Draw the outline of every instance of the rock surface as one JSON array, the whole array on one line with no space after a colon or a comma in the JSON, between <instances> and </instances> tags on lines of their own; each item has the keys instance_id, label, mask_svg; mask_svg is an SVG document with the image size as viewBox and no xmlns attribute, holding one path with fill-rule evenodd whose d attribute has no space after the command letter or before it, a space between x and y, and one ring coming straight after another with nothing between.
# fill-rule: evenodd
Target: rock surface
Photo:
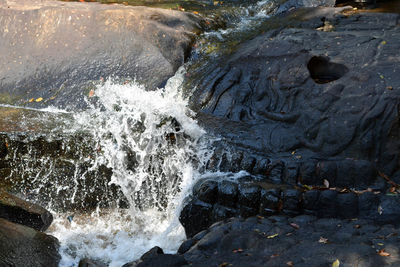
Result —
<instances>
[{"instance_id":1,"label":"rock surface","mask_svg":"<svg viewBox=\"0 0 400 267\"><path fill-rule=\"evenodd\" d=\"M288 28L271 30L240 45L235 53L226 57L218 64L207 71L202 70L203 79L198 83L191 99L191 105L199 114L199 119L204 127L224 137L228 145L238 156L231 158L227 170L243 169L247 166L250 172L257 173L259 164L266 171L273 162L281 161L284 167L278 179L291 178L295 182L310 184L321 184L324 178L338 186L358 186L365 187L374 182L377 170L394 179L399 176L399 150L398 111L400 81L397 77L400 70L398 53L400 46L399 14L338 13L336 9L300 9L289 14L288 21L298 20ZM360 176L360 180L350 180L346 172L357 173L370 170L368 175ZM213 165L221 167L222 155L216 155L218 162ZM300 175L307 169L308 174ZM266 157L268 162L262 162Z\"/></svg>"},{"instance_id":2,"label":"rock surface","mask_svg":"<svg viewBox=\"0 0 400 267\"><path fill-rule=\"evenodd\" d=\"M338 259L340 266L396 266L400 265L399 250L399 229L391 225L377 226L369 224L362 220L319 219L308 215L303 215L292 218L281 216L273 216L266 218L260 216L243 219L234 218L216 224L212 226L197 238L190 239L181 245L180 251L191 266L228 266L232 264L236 266L330 266ZM190 241L192 245L185 245Z\"/></svg>"},{"instance_id":3,"label":"rock surface","mask_svg":"<svg viewBox=\"0 0 400 267\"><path fill-rule=\"evenodd\" d=\"M245 176L235 181L228 181L229 177L215 177L211 179L202 179L194 186L192 199L188 201L181 212L180 221L185 229L187 237L191 237L204 230L214 223L232 217L238 216L245 218L253 216L258 214L264 216L280 215L295 216L302 214L312 215L318 218L333 218L352 219L357 218L364 219L370 223L399 225L400 219L400 194L392 193L372 189L360 191L337 188L315 187L304 187L276 184L255 177Z\"/></svg>"},{"instance_id":4,"label":"rock surface","mask_svg":"<svg viewBox=\"0 0 400 267\"><path fill-rule=\"evenodd\" d=\"M106 5L95 3L79 3L55 1L11 1L0 1L0 29L2 44L0 48L0 103L24 105L39 107L52 105L71 108L82 108L85 104L82 97L87 96L95 81L112 76L119 77L122 81L136 79L151 89L162 86L168 78L174 74L178 67L182 65L188 54L195 36L201 31L201 19L193 14L176 11L141 7L132 7L120 5Z\"/></svg>"},{"instance_id":5,"label":"rock surface","mask_svg":"<svg viewBox=\"0 0 400 267\"><path fill-rule=\"evenodd\" d=\"M60 259L61 258L58 252L59 244L56 238L37 231L31 228L19 224L15 224L4 219L0 219L0 266L25 266L40 267L42 266L57 267Z\"/></svg>"},{"instance_id":6,"label":"rock surface","mask_svg":"<svg viewBox=\"0 0 400 267\"><path fill-rule=\"evenodd\" d=\"M49 227L53 220L52 214L41 206L31 203L19 198L4 191L0 189L0 218L3 218L9 221L27 226L39 231L45 231Z\"/></svg>"}]
</instances>

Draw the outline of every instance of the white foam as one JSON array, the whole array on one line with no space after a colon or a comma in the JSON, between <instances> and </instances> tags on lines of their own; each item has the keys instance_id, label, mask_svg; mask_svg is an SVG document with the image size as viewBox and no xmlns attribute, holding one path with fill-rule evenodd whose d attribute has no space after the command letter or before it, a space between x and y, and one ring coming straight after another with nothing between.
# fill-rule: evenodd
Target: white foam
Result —
<instances>
[{"instance_id":1,"label":"white foam","mask_svg":"<svg viewBox=\"0 0 400 267\"><path fill-rule=\"evenodd\" d=\"M76 266L80 258L100 259L112 266L120 266L139 257L150 248L156 245L161 247L167 252L176 251L181 242L185 239L185 233L178 219L182 202L189 192L203 167L208 154L205 132L192 117L192 111L188 109L187 102L181 95L181 87L184 72L182 68L174 77L169 80L165 88L147 92L143 86L136 83L124 85L117 84L109 80L95 90L95 96L100 101L89 110L75 115L75 124L69 131L84 130L91 133L98 142L102 152L94 161L92 169L103 164L113 169L111 183L120 186L131 207L126 210L98 210L89 216L76 214L71 222L67 221L68 214L58 214L49 232L60 240L62 259L60 266ZM127 168L127 149L135 154L136 164L134 169ZM173 144L166 137L166 133L174 133L176 137ZM171 117L177 121L180 129L172 122ZM138 208L141 204L145 208ZM145 189L142 183L146 183Z\"/></svg>"}]
</instances>

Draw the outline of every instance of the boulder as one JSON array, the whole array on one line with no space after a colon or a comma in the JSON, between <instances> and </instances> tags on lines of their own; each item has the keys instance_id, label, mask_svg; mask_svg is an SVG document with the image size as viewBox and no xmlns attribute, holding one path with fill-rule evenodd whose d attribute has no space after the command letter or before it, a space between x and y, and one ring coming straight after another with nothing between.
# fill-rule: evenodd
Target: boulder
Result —
<instances>
[{"instance_id":1,"label":"boulder","mask_svg":"<svg viewBox=\"0 0 400 267\"><path fill-rule=\"evenodd\" d=\"M39 267L44 266L53 267L51 266L57 267L61 257L58 252L59 244L58 240L54 237L43 233L22 225L13 223L1 218L0 219L0 266L26 266Z\"/></svg>"},{"instance_id":2,"label":"boulder","mask_svg":"<svg viewBox=\"0 0 400 267\"><path fill-rule=\"evenodd\" d=\"M86 106L83 96L87 96L94 83L112 76L118 77L122 82L135 79L150 89L162 86L184 62L189 53L194 38L201 30L202 19L193 14L176 11L136 6L108 5L97 3L88 3L30 0L14 1L0 1L0 30L2 42L0 49L0 103L14 104L41 107L50 105L73 109L82 108Z\"/></svg>"},{"instance_id":3,"label":"boulder","mask_svg":"<svg viewBox=\"0 0 400 267\"><path fill-rule=\"evenodd\" d=\"M52 214L41 206L31 203L19 198L4 191L0 189L0 218L3 218L15 223L21 224L32 228L38 231L45 231L49 227L53 220Z\"/></svg>"}]
</instances>

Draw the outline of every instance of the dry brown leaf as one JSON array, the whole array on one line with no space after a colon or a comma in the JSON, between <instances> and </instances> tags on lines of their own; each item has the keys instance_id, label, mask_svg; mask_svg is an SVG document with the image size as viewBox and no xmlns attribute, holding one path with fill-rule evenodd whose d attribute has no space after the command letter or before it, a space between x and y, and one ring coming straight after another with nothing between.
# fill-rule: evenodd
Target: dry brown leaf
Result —
<instances>
[{"instance_id":1,"label":"dry brown leaf","mask_svg":"<svg viewBox=\"0 0 400 267\"><path fill-rule=\"evenodd\" d=\"M324 179L323 182L324 186L327 188L329 188L329 184L330 185L328 180Z\"/></svg>"},{"instance_id":2,"label":"dry brown leaf","mask_svg":"<svg viewBox=\"0 0 400 267\"><path fill-rule=\"evenodd\" d=\"M220 267L225 267L229 265L229 263L225 262L224 262L219 265L217 266Z\"/></svg>"},{"instance_id":3,"label":"dry brown leaf","mask_svg":"<svg viewBox=\"0 0 400 267\"><path fill-rule=\"evenodd\" d=\"M291 226L296 229L299 229L301 227L297 224L295 223L290 223L290 227Z\"/></svg>"},{"instance_id":4,"label":"dry brown leaf","mask_svg":"<svg viewBox=\"0 0 400 267\"><path fill-rule=\"evenodd\" d=\"M288 261L287 263L286 261L286 265L290 267L293 267L294 265L292 261Z\"/></svg>"},{"instance_id":5,"label":"dry brown leaf","mask_svg":"<svg viewBox=\"0 0 400 267\"><path fill-rule=\"evenodd\" d=\"M380 256L387 257L391 255L387 252L386 253L384 249L382 249L378 251L378 253Z\"/></svg>"},{"instance_id":6,"label":"dry brown leaf","mask_svg":"<svg viewBox=\"0 0 400 267\"><path fill-rule=\"evenodd\" d=\"M319 241L317 242L321 243L326 244L328 243L328 239L326 238L320 237Z\"/></svg>"},{"instance_id":7,"label":"dry brown leaf","mask_svg":"<svg viewBox=\"0 0 400 267\"><path fill-rule=\"evenodd\" d=\"M361 225L357 224L353 226L355 227L354 228L358 229L361 228Z\"/></svg>"},{"instance_id":8,"label":"dry brown leaf","mask_svg":"<svg viewBox=\"0 0 400 267\"><path fill-rule=\"evenodd\" d=\"M270 258L274 258L280 256L279 254L274 254L270 256Z\"/></svg>"}]
</instances>

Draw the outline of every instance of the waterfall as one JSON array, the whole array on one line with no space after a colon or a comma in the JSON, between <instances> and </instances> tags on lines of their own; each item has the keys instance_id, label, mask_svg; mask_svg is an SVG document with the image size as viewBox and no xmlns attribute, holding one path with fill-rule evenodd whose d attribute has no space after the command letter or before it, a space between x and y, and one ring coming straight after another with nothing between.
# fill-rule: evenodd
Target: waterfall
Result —
<instances>
[{"instance_id":1,"label":"waterfall","mask_svg":"<svg viewBox=\"0 0 400 267\"><path fill-rule=\"evenodd\" d=\"M206 161L210 154L208 147L209 138L205 138L205 133L193 118L194 114L187 108L187 101L181 97L181 87L184 75L183 67L168 82L165 88L151 91L136 83L119 84L109 80L98 86L93 95L95 100L91 109L73 115L73 121L64 132L84 131L91 134L97 151L96 157L91 159L91 168L95 169L102 165L112 169L112 175L110 183L119 187L128 208L98 208L90 214L68 213L58 213L49 233L60 239L62 259L60 266L76 266L80 258L87 257L104 261L111 266L120 266L139 257L150 248L156 245L160 246L166 251L176 251L177 247L185 238L184 230L178 220L179 214L183 200L188 194L194 182L204 170ZM75 183L71 181L72 187L68 190L76 190Z\"/></svg>"}]
</instances>

